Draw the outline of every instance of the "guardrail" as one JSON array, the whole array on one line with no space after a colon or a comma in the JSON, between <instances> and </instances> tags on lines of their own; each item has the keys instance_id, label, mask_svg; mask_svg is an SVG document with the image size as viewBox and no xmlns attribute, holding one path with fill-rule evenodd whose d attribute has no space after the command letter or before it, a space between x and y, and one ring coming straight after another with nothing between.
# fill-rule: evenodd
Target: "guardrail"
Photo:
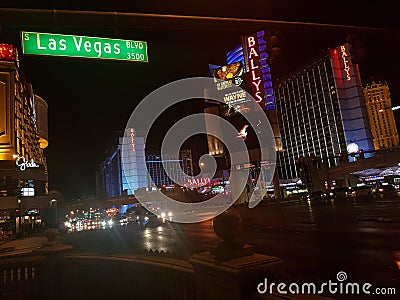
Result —
<instances>
[{"instance_id":1,"label":"guardrail","mask_svg":"<svg viewBox=\"0 0 400 300\"><path fill-rule=\"evenodd\" d=\"M195 288L194 271L189 261L160 257L132 256L108 257L92 255L67 254L54 256L54 255L47 256L33 254L28 256L3 259L0 262L0 299L4 300L13 299L135 299L181 299L188 300L195 299Z\"/></svg>"},{"instance_id":2,"label":"guardrail","mask_svg":"<svg viewBox=\"0 0 400 300\"><path fill-rule=\"evenodd\" d=\"M41 279L43 267L46 260L45 256L38 255L30 256L3 258L0 261L0 299L4 300L11 299L40 299L42 289L41 288Z\"/></svg>"}]
</instances>

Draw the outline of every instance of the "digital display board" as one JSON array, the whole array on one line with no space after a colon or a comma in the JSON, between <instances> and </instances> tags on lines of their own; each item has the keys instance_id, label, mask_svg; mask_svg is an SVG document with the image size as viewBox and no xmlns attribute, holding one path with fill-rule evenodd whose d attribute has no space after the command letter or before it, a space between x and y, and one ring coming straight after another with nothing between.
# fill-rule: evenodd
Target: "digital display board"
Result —
<instances>
[{"instance_id":1,"label":"digital display board","mask_svg":"<svg viewBox=\"0 0 400 300\"><path fill-rule=\"evenodd\" d=\"M217 68L216 67L213 71L214 81L216 84L217 90L221 90L229 88L233 86L240 86L243 81L241 77L245 71L241 62L236 62L231 64Z\"/></svg>"},{"instance_id":2,"label":"digital display board","mask_svg":"<svg viewBox=\"0 0 400 300\"><path fill-rule=\"evenodd\" d=\"M143 62L148 62L147 43L143 41L138 41L92 37L73 35L67 35L48 33L29 32L21 31L22 37L21 39L23 54L36 55L59 56L87 58L117 60Z\"/></svg>"}]
</instances>

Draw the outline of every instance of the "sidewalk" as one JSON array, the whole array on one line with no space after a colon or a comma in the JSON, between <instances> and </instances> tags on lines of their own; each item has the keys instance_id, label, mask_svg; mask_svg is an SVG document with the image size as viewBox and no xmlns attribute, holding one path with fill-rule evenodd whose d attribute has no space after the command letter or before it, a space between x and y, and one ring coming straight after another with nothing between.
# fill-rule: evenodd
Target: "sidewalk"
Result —
<instances>
[{"instance_id":1,"label":"sidewalk","mask_svg":"<svg viewBox=\"0 0 400 300\"><path fill-rule=\"evenodd\" d=\"M42 247L43 243L47 241L46 237L43 235L35 236L18 239L14 238L4 239L6 240L0 240L0 258L22 254L26 254L32 252L32 250Z\"/></svg>"}]
</instances>

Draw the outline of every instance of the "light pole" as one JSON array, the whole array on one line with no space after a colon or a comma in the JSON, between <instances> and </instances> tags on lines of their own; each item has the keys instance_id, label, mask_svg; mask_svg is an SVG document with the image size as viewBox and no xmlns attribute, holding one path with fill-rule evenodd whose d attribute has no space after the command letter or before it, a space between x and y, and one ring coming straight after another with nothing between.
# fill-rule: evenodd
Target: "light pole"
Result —
<instances>
[{"instance_id":1,"label":"light pole","mask_svg":"<svg viewBox=\"0 0 400 300\"><path fill-rule=\"evenodd\" d=\"M54 226L57 230L58 228L58 213L57 200L53 198L50 202L51 204L52 209L54 206L55 208L55 221Z\"/></svg>"}]
</instances>

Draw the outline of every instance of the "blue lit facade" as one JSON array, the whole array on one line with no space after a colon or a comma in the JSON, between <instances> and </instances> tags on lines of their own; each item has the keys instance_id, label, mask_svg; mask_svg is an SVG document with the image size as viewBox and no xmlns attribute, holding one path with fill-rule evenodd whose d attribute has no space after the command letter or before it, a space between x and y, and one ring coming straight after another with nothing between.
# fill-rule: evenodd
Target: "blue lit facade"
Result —
<instances>
[{"instance_id":1,"label":"blue lit facade","mask_svg":"<svg viewBox=\"0 0 400 300\"><path fill-rule=\"evenodd\" d=\"M138 135L134 129L130 128L120 133L106 153L106 158L99 166L96 173L96 179L97 195L99 199L117 198L126 195L134 195L136 190L142 188L147 188L169 186L176 182L185 183L193 174L192 156L190 150L183 150L178 154L166 154L163 161L160 154L147 154L146 156L144 137ZM164 168L168 168L171 178L166 173ZM181 173L180 168L186 173L186 175Z\"/></svg>"},{"instance_id":2,"label":"blue lit facade","mask_svg":"<svg viewBox=\"0 0 400 300\"><path fill-rule=\"evenodd\" d=\"M242 45L238 45L238 46L234 48L234 49L227 53L227 64L231 64L237 62L241 62L243 66L245 63L243 49Z\"/></svg>"}]
</instances>

